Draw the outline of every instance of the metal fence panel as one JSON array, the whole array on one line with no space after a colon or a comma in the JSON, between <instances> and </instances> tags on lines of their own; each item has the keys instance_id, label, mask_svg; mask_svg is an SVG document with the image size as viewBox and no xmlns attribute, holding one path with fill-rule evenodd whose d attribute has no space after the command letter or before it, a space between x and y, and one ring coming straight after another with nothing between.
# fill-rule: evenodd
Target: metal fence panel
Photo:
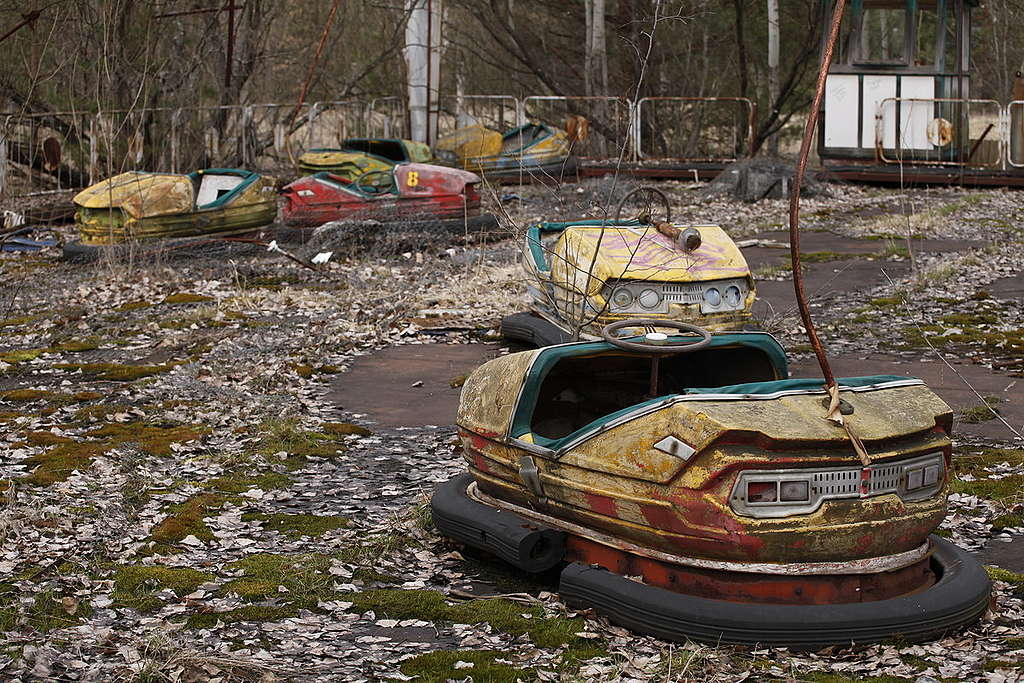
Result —
<instances>
[{"instance_id":1,"label":"metal fence panel","mask_svg":"<svg viewBox=\"0 0 1024 683\"><path fill-rule=\"evenodd\" d=\"M14 191L15 181L14 174L8 171L8 161L19 164L25 172L22 182L29 191L62 190L81 186L88 181L90 170L90 145L88 133L88 115L80 112L55 112L44 114L9 114L0 119L0 138L4 139L5 154L0 160L4 167L4 192L9 194Z\"/></svg>"},{"instance_id":2,"label":"metal fence panel","mask_svg":"<svg viewBox=\"0 0 1024 683\"><path fill-rule=\"evenodd\" d=\"M439 98L438 137L444 136L469 125L478 124L504 133L517 127L522 124L521 104L516 97L505 95L452 95Z\"/></svg>"},{"instance_id":3,"label":"metal fence panel","mask_svg":"<svg viewBox=\"0 0 1024 683\"><path fill-rule=\"evenodd\" d=\"M404 138L408 136L409 125L407 112L404 98L398 97L384 97L371 100L367 120L367 137L398 138Z\"/></svg>"},{"instance_id":4,"label":"metal fence panel","mask_svg":"<svg viewBox=\"0 0 1024 683\"><path fill-rule=\"evenodd\" d=\"M752 144L756 114L755 104L746 98L704 97L647 97L638 102L635 137L639 161L675 160L694 162L730 162L748 154Z\"/></svg>"},{"instance_id":5,"label":"metal fence panel","mask_svg":"<svg viewBox=\"0 0 1024 683\"><path fill-rule=\"evenodd\" d=\"M879 103L876 115L875 146L879 160L886 164L912 163L920 165L998 168L1004 166L1006 141L1005 112L999 103L993 100L942 98L886 98Z\"/></svg>"},{"instance_id":6,"label":"metal fence panel","mask_svg":"<svg viewBox=\"0 0 1024 683\"><path fill-rule=\"evenodd\" d=\"M302 124L301 134L298 138L303 142L298 147L303 151L322 148L338 148L345 139L371 137L369 121L370 117L369 103L363 100L343 100L314 102Z\"/></svg>"},{"instance_id":7,"label":"metal fence panel","mask_svg":"<svg viewBox=\"0 0 1024 683\"><path fill-rule=\"evenodd\" d=\"M561 128L568 128L570 117L581 117L586 120L587 135L582 139L572 141L572 154L583 159L608 161L616 159L633 160L632 130L633 126L631 104L626 98L599 96L587 97L531 96L523 99L523 110L525 118Z\"/></svg>"},{"instance_id":8,"label":"metal fence panel","mask_svg":"<svg viewBox=\"0 0 1024 683\"><path fill-rule=\"evenodd\" d=\"M1024 167L1024 101L1016 100L1008 103L1003 121L1005 126L1006 152L1007 163L1012 167L1017 168Z\"/></svg>"}]
</instances>

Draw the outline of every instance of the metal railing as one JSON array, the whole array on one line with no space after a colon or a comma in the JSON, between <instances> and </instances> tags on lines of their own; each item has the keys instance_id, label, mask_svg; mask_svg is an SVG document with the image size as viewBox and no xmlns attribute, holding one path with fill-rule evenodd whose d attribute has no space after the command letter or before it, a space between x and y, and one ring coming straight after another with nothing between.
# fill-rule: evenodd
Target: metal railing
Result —
<instances>
[{"instance_id":1,"label":"metal railing","mask_svg":"<svg viewBox=\"0 0 1024 683\"><path fill-rule=\"evenodd\" d=\"M748 98L730 97L647 97L639 101L633 126L636 157L639 161L670 160L711 163L733 161L748 154L753 147L757 106Z\"/></svg>"},{"instance_id":2,"label":"metal railing","mask_svg":"<svg viewBox=\"0 0 1024 683\"><path fill-rule=\"evenodd\" d=\"M470 124L478 123L504 133L526 123L520 99L509 95L452 95L439 98L438 138L442 137Z\"/></svg>"},{"instance_id":3,"label":"metal railing","mask_svg":"<svg viewBox=\"0 0 1024 683\"><path fill-rule=\"evenodd\" d=\"M45 190L79 188L124 170L141 169L182 172L205 166L240 166L267 173L293 173L298 155L309 148L336 147L349 137L402 137L408 121L402 97L385 97L368 100L359 99L315 102L301 106L280 103L94 112L69 111L40 114L0 114L0 196L14 179ZM440 98L439 135L443 135L473 121L506 132L532 119L564 128L573 117L586 133L573 140L573 154L585 160L604 162L620 159L652 167L673 161L726 163L749 154L755 133L756 105L747 98L707 97L647 97L635 103L622 97L587 97L484 95L447 95ZM890 98L878 103L875 138L879 162L987 168L1024 168L1024 100L1003 107L993 100ZM22 171L13 174L7 160L17 163Z\"/></svg>"},{"instance_id":4,"label":"metal railing","mask_svg":"<svg viewBox=\"0 0 1024 683\"><path fill-rule=\"evenodd\" d=\"M987 168L1005 168L1007 157L1007 127L1008 108L1003 108L996 100L944 98L886 98L879 102L876 113L875 138L876 155L881 162L888 164L912 163L919 165Z\"/></svg>"},{"instance_id":5,"label":"metal railing","mask_svg":"<svg viewBox=\"0 0 1024 683\"><path fill-rule=\"evenodd\" d=\"M1014 100L1007 105L1004 119L1006 146L1006 160L1008 165L1014 168L1024 167L1024 100Z\"/></svg>"},{"instance_id":6,"label":"metal railing","mask_svg":"<svg viewBox=\"0 0 1024 683\"><path fill-rule=\"evenodd\" d=\"M624 98L609 96L529 96L522 99L522 111L526 119L541 121L562 128L569 127L569 117L582 117L588 121L587 134L571 141L571 153L581 159L603 161L621 158L633 161L633 150L631 144L634 114L630 101Z\"/></svg>"}]
</instances>

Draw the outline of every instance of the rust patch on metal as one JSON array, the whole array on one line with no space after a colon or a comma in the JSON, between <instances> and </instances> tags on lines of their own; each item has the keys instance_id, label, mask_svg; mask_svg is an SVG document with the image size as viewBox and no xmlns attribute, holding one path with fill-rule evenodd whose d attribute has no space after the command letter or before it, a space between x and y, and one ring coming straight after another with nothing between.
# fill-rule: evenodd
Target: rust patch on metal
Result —
<instances>
[{"instance_id":1,"label":"rust patch on metal","mask_svg":"<svg viewBox=\"0 0 1024 683\"><path fill-rule=\"evenodd\" d=\"M930 557L925 557L906 567L890 572L850 575L783 576L779 575L735 573L675 565L610 547L576 536L568 536L566 560L598 565L622 576L642 577L643 583L679 593L708 598L750 603L807 605L812 604L839 604L878 601L923 590L936 581L930 566Z\"/></svg>"}]
</instances>

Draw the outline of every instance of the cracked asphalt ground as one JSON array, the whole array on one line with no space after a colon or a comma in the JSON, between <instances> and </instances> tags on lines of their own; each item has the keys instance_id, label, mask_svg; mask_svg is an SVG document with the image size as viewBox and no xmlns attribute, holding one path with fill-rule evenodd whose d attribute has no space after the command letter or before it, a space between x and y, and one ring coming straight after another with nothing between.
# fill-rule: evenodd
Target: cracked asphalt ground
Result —
<instances>
[{"instance_id":1,"label":"cracked asphalt ground","mask_svg":"<svg viewBox=\"0 0 1024 683\"><path fill-rule=\"evenodd\" d=\"M131 250L89 266L61 263L56 251L0 255L0 583L0 678L12 680L653 680L893 681L1020 680L1024 667L1021 491L1024 451L1013 430L1022 431L1024 212L1017 192L948 189L916 191L831 186L829 196L805 200L803 245L814 314L837 368L921 375L957 410L957 473L943 534L995 565L995 603L984 622L936 643L831 649L818 653L673 644L634 635L559 603L555 577L523 577L435 535L424 503L433 486L463 470L450 421L460 376L504 346L495 338L498 320L523 305L515 239L469 248L437 240L406 252L339 249L330 263L315 272L262 249L237 249L157 262ZM758 240L745 251L759 280L758 316L791 352L798 375L816 371L795 314L784 249L785 202L700 201L698 186L662 182L677 217L720 224L736 238ZM518 226L536 219L601 215L630 184L599 181L558 188L524 187L493 208Z\"/></svg>"}]
</instances>

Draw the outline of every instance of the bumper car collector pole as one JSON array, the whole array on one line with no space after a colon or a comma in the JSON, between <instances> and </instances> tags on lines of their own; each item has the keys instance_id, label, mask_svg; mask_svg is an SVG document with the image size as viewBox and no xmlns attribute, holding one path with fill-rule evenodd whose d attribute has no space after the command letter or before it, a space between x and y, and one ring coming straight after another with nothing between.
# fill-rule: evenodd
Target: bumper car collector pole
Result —
<instances>
[{"instance_id":1,"label":"bumper car collector pole","mask_svg":"<svg viewBox=\"0 0 1024 683\"><path fill-rule=\"evenodd\" d=\"M844 427L856 452L864 465L869 466L871 461L862 442L853 432L848 422L843 417L838 387L823 346L818 335L809 311L804 286L801 266L799 220L800 192L814 135L816 129L827 77L847 0L837 0L835 6L819 70L814 97L804 133L790 199L790 248L795 294L802 322L821 369L830 400L826 419Z\"/></svg>"}]
</instances>

